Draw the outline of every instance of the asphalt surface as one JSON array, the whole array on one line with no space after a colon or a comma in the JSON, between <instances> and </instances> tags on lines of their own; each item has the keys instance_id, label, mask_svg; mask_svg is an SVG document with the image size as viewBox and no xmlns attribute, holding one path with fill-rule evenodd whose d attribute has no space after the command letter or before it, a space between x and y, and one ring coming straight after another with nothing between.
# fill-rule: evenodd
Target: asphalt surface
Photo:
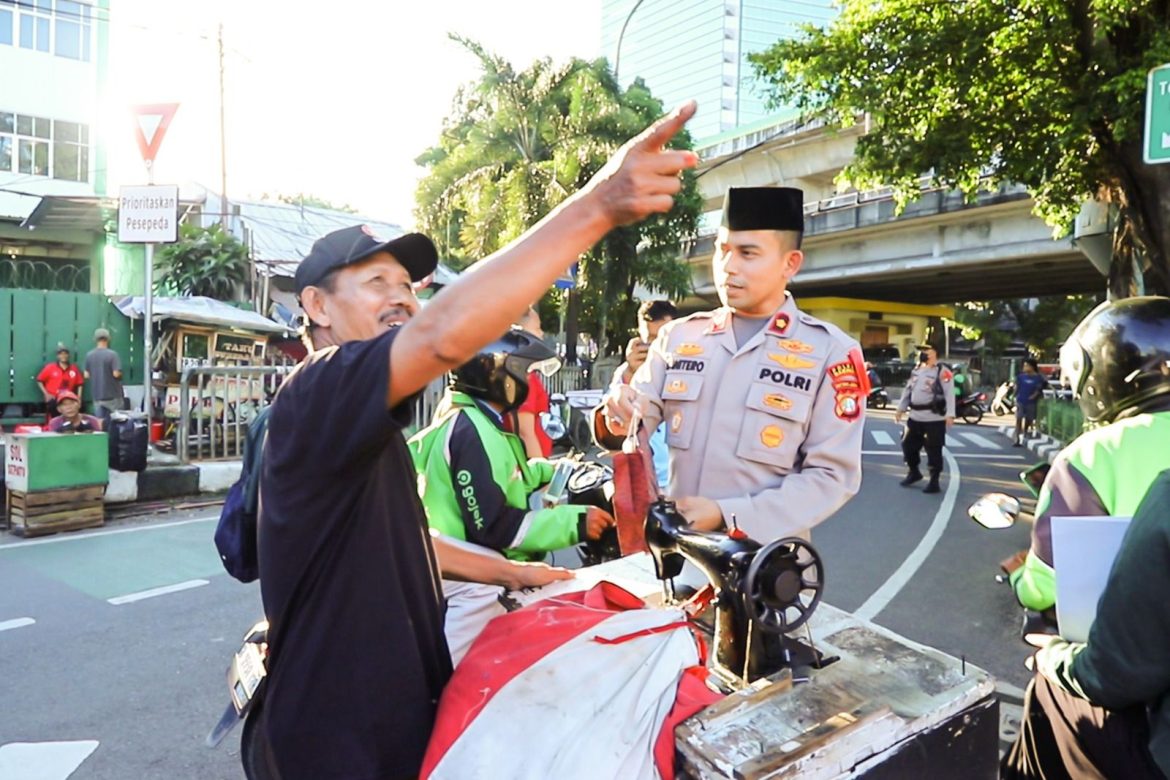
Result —
<instances>
[{"instance_id":1,"label":"asphalt surface","mask_svg":"<svg viewBox=\"0 0 1170 780\"><path fill-rule=\"evenodd\" d=\"M190 511L119 517L104 528L25 541L0 535L0 648L4 659L3 706L0 710L0 779L87 780L239 778L238 729L215 751L202 742L228 702L223 671L243 634L261 614L258 586L238 584L223 572L211 541L216 508ZM999 561L1028 545L1029 519L1001 532L984 530L966 517L966 508L983 492L1024 493L1016 475L1033 460L995 430L1000 421L990 417L977 427L958 423L949 434L947 470L940 495L897 485L904 473L892 413L878 410L866 421L863 489L844 509L813 531L813 542L824 560L826 601L988 670L999 680L1008 737L1028 674L1022 665L1028 649L1018 639L1019 614L1008 586L995 582Z\"/></svg>"}]
</instances>

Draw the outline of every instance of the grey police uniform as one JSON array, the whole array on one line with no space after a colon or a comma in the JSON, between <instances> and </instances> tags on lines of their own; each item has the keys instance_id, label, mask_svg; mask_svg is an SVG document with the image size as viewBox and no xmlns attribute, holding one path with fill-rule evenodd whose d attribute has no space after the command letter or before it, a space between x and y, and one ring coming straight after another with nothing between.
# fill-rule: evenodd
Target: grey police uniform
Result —
<instances>
[{"instance_id":1,"label":"grey police uniform","mask_svg":"<svg viewBox=\"0 0 1170 780\"><path fill-rule=\"evenodd\" d=\"M802 535L842 506L860 488L863 422L868 383L859 345L841 330L799 311L790 295L768 324L739 348L731 324L732 311L726 308L692 315L666 325L630 385L648 399L650 409L643 422L651 430L664 420L670 455L669 496L701 496L717 502L729 527L732 519L749 535L763 542L790 535Z\"/></svg>"},{"instance_id":2,"label":"grey police uniform","mask_svg":"<svg viewBox=\"0 0 1170 780\"><path fill-rule=\"evenodd\" d=\"M942 450L945 443L946 419L955 417L955 400L953 375L949 368L940 363L930 366L921 365L914 369L900 399L898 409L900 413L910 412L902 443L905 461L912 472L917 472L920 461L920 450L925 447L931 476L934 480L941 472L943 463ZM943 403L944 412L937 411L936 402ZM936 384L941 386L941 395L936 389Z\"/></svg>"}]
</instances>

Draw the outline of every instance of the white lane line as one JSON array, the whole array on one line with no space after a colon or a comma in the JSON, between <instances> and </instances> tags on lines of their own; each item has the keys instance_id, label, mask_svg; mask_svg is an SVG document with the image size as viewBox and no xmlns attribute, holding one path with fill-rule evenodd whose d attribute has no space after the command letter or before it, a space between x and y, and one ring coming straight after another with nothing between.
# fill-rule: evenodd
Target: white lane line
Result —
<instances>
[{"instance_id":1,"label":"white lane line","mask_svg":"<svg viewBox=\"0 0 1170 780\"><path fill-rule=\"evenodd\" d=\"M962 436L973 444L985 449L1000 449L999 445L978 434L970 433L963 433Z\"/></svg>"},{"instance_id":2,"label":"white lane line","mask_svg":"<svg viewBox=\"0 0 1170 780\"><path fill-rule=\"evenodd\" d=\"M857 618L870 621L881 612L909 581L925 561L945 531L955 506L961 481L960 469L954 455L944 449L944 457L947 468L946 477L947 487L940 505L930 527L917 546L892 575L853 613Z\"/></svg>"},{"instance_id":3,"label":"white lane line","mask_svg":"<svg viewBox=\"0 0 1170 780\"><path fill-rule=\"evenodd\" d=\"M948 432L945 446L955 448L961 448L966 446L962 440L958 438L954 432Z\"/></svg>"},{"instance_id":4,"label":"white lane line","mask_svg":"<svg viewBox=\"0 0 1170 780\"><path fill-rule=\"evenodd\" d=\"M159 596L191 589L209 584L209 580L199 579L187 581L111 598L106 600L113 605L121 605Z\"/></svg>"},{"instance_id":5,"label":"white lane line","mask_svg":"<svg viewBox=\"0 0 1170 780\"><path fill-rule=\"evenodd\" d=\"M23 541L0 544L0 553L12 549L20 549L40 545L84 540L98 537L175 527L198 522L205 522L219 519L219 514L211 516L194 518L166 523L146 524L129 528L124 528L96 531L82 535L73 535Z\"/></svg>"},{"instance_id":6,"label":"white lane line","mask_svg":"<svg viewBox=\"0 0 1170 780\"><path fill-rule=\"evenodd\" d=\"M0 632L27 626L35 624L35 619L27 617L26 617L0 621Z\"/></svg>"},{"instance_id":7,"label":"white lane line","mask_svg":"<svg viewBox=\"0 0 1170 780\"><path fill-rule=\"evenodd\" d=\"M67 780L94 751L100 744L95 740L84 741L29 743L13 742L0 746L0 778L20 778L24 780Z\"/></svg>"},{"instance_id":8,"label":"white lane line","mask_svg":"<svg viewBox=\"0 0 1170 780\"><path fill-rule=\"evenodd\" d=\"M944 454L959 459L1003 459L1024 460L1026 456L1013 454L966 454L962 453L956 454L950 452L950 447L944 448ZM899 450L862 450L862 455L876 455L897 456L901 457L904 454Z\"/></svg>"},{"instance_id":9,"label":"white lane line","mask_svg":"<svg viewBox=\"0 0 1170 780\"><path fill-rule=\"evenodd\" d=\"M890 434L884 431L871 431L871 435L878 445L894 445L895 441Z\"/></svg>"}]
</instances>

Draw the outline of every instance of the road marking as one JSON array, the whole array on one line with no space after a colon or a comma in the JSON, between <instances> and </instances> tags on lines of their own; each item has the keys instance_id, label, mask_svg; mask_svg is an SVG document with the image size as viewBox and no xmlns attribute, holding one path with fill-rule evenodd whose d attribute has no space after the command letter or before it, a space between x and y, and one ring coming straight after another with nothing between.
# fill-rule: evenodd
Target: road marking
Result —
<instances>
[{"instance_id":1,"label":"road marking","mask_svg":"<svg viewBox=\"0 0 1170 780\"><path fill-rule=\"evenodd\" d=\"M878 445L894 445L895 441L891 435L884 431L871 431L871 435Z\"/></svg>"},{"instance_id":2,"label":"road marking","mask_svg":"<svg viewBox=\"0 0 1170 780\"><path fill-rule=\"evenodd\" d=\"M961 481L961 473L955 456L944 449L944 456L947 468L947 487L941 503L930 527L917 546L898 568L854 613L858 619L870 621L881 612L910 580L927 558L945 531L955 507Z\"/></svg>"},{"instance_id":3,"label":"road marking","mask_svg":"<svg viewBox=\"0 0 1170 780\"><path fill-rule=\"evenodd\" d=\"M95 739L84 741L29 743L14 742L0 746L0 778L20 778L24 780L67 780L94 751L100 744Z\"/></svg>"},{"instance_id":4,"label":"road marking","mask_svg":"<svg viewBox=\"0 0 1170 780\"><path fill-rule=\"evenodd\" d=\"M219 519L219 514L211 516L194 518L166 523L148 524L127 528L113 529L93 532L82 535L73 535L13 542L0 544L0 552L10 549L22 549L32 546L84 540L97 537L129 533L175 527L198 522L206 522Z\"/></svg>"},{"instance_id":5,"label":"road marking","mask_svg":"<svg viewBox=\"0 0 1170 780\"><path fill-rule=\"evenodd\" d=\"M944 448L944 454L957 459L1003 459L1024 460L1025 456L1021 455L1004 453L1004 454L973 454L962 453L956 454L951 452L949 447ZM862 455L876 455L897 456L901 457L903 454L901 450L862 450Z\"/></svg>"},{"instance_id":6,"label":"road marking","mask_svg":"<svg viewBox=\"0 0 1170 780\"><path fill-rule=\"evenodd\" d=\"M191 589L209 584L209 580L196 579L174 584L107 599L108 603L115 605L121 605L159 596Z\"/></svg>"},{"instance_id":7,"label":"road marking","mask_svg":"<svg viewBox=\"0 0 1170 780\"><path fill-rule=\"evenodd\" d=\"M985 449L1000 449L999 445L978 434L970 433L963 433L962 436L973 444Z\"/></svg>"},{"instance_id":8,"label":"road marking","mask_svg":"<svg viewBox=\"0 0 1170 780\"><path fill-rule=\"evenodd\" d=\"M0 632L35 624L35 619L26 617L0 621Z\"/></svg>"},{"instance_id":9,"label":"road marking","mask_svg":"<svg viewBox=\"0 0 1170 780\"><path fill-rule=\"evenodd\" d=\"M955 448L961 448L966 446L962 440L957 437L956 433L952 432L948 432L945 446Z\"/></svg>"}]
</instances>

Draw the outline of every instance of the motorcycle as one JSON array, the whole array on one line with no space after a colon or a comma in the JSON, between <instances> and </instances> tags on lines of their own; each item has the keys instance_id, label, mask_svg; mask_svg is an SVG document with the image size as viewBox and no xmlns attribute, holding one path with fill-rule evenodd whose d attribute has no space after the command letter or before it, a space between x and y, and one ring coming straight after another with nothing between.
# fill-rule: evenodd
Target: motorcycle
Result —
<instances>
[{"instance_id":1,"label":"motorcycle","mask_svg":"<svg viewBox=\"0 0 1170 780\"><path fill-rule=\"evenodd\" d=\"M867 398L867 408L885 409L889 404L890 398L888 392L882 387L878 386L872 388Z\"/></svg>"},{"instance_id":2,"label":"motorcycle","mask_svg":"<svg viewBox=\"0 0 1170 780\"><path fill-rule=\"evenodd\" d=\"M956 416L962 419L966 424L979 424L985 412L986 393L976 391L956 399Z\"/></svg>"},{"instance_id":3,"label":"motorcycle","mask_svg":"<svg viewBox=\"0 0 1170 780\"><path fill-rule=\"evenodd\" d=\"M983 527L992 530L1009 528L1017 521L1021 509L1019 500L1006 494L997 492L982 495L968 509L969 517ZM1035 647L1042 647L1058 632L1054 610L1039 612L1025 608L1020 637L1026 643ZM1050 469L1050 464L1040 463L1020 473L1019 477L1033 497L1038 499L1041 487ZM996 575L996 582L1007 584L1013 571L1022 566L1028 550L1023 550L999 563L1000 573Z\"/></svg>"},{"instance_id":4,"label":"motorcycle","mask_svg":"<svg viewBox=\"0 0 1170 780\"><path fill-rule=\"evenodd\" d=\"M562 453L587 451L593 444L589 414L600 403L603 391L595 391L571 391L567 393L551 393L550 398L550 410L545 413L541 413L539 421L548 436L552 440L554 451Z\"/></svg>"},{"instance_id":5,"label":"motorcycle","mask_svg":"<svg viewBox=\"0 0 1170 780\"><path fill-rule=\"evenodd\" d=\"M241 738L241 759L247 778L265 777L264 771L258 757L255 731L260 721L258 714L262 709L264 698L263 692L267 673L268 647L267 641L268 621L262 620L249 629L226 672L229 702L221 717L206 738L206 746L216 748L240 721L244 723ZM560 460L540 501L547 507L564 503L599 507L613 514L613 469L603 464L584 461L580 454L572 454ZM596 540L582 540L576 549L584 565L589 566L620 558L621 554L616 528L609 528Z\"/></svg>"},{"instance_id":6,"label":"motorcycle","mask_svg":"<svg viewBox=\"0 0 1170 780\"><path fill-rule=\"evenodd\" d=\"M1004 381L998 386L990 407L992 413L997 415L1008 416L1014 414L1015 406L1015 389L1013 383Z\"/></svg>"}]
</instances>

